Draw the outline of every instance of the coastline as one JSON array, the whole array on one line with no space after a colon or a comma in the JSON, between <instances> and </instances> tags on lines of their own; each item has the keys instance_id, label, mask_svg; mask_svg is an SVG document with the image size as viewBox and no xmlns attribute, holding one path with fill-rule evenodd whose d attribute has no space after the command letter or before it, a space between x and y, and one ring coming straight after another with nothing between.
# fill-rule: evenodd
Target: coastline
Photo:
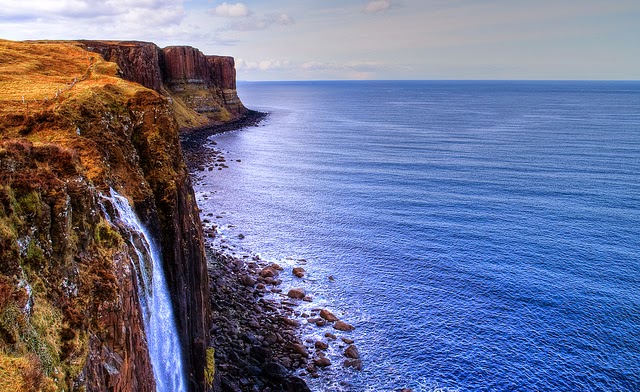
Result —
<instances>
[{"instance_id":1,"label":"coastline","mask_svg":"<svg viewBox=\"0 0 640 392\"><path fill-rule=\"evenodd\" d=\"M311 391L304 380L294 374L307 366L309 354L302 342L298 322L292 319L290 309L286 309L281 302L265 297L278 290L276 286L282 281L277 278L282 268L255 257L238 257L227 254L215 244L214 240L218 235L210 213L202 218L210 287L211 326L210 330L215 350L216 376L215 383L220 390L231 391L274 390L297 392ZM229 123L213 125L196 129L182 130L181 143L186 163L195 186L198 180L193 174L199 171L213 170L213 165L223 167L221 154L205 147L210 136L258 125L269 114L250 110L245 116Z\"/></svg>"},{"instance_id":2,"label":"coastline","mask_svg":"<svg viewBox=\"0 0 640 392\"><path fill-rule=\"evenodd\" d=\"M210 285L210 304L213 322L210 332L215 343L216 381L222 390L239 391L311 391L304 378L316 379L336 376L322 371L329 368L339 372L341 368L362 370L362 361L350 333L354 328L336 317L328 310L315 307L302 311L295 308L304 303L313 303L311 296L305 293L304 280L306 260L290 260L294 265L293 271L289 262L284 267L245 250L236 255L234 248L220 232L216 223L217 215L201 204L199 207L201 212ZM197 131L188 131L180 137L183 151L195 188L199 182L198 173L227 168L222 152L211 148L216 143L207 139L213 135L258 125L269 113L250 111L247 117L234 122ZM332 327L328 331L322 330L323 338L305 338L305 328ZM297 287L285 293L280 287L283 280L294 280ZM339 358L329 352L337 350L341 353Z\"/></svg>"},{"instance_id":3,"label":"coastline","mask_svg":"<svg viewBox=\"0 0 640 392\"><path fill-rule=\"evenodd\" d=\"M204 165L212 159L210 150L202 148L210 136L230 131L238 130L252 126L256 126L268 116L268 113L261 112L248 109L247 113L238 119L227 123L219 124L209 124L202 127L182 129L180 135L180 142L184 157L190 172L197 170L204 170Z\"/></svg>"}]
</instances>

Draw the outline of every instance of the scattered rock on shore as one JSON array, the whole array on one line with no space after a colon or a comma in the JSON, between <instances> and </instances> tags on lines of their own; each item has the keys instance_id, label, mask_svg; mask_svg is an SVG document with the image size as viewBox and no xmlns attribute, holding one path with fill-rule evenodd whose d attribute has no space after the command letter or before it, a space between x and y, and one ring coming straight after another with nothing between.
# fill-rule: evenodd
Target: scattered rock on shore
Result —
<instances>
[{"instance_id":1,"label":"scattered rock on shore","mask_svg":"<svg viewBox=\"0 0 640 392\"><path fill-rule=\"evenodd\" d=\"M342 337L341 340L345 343L349 345L353 344L354 342L354 340L346 337Z\"/></svg>"},{"instance_id":2,"label":"scattered rock on shore","mask_svg":"<svg viewBox=\"0 0 640 392\"><path fill-rule=\"evenodd\" d=\"M362 361L359 359L348 359L344 361L343 366L349 368L353 368L360 371L361 369L362 371Z\"/></svg>"},{"instance_id":3,"label":"scattered rock on shore","mask_svg":"<svg viewBox=\"0 0 640 392\"><path fill-rule=\"evenodd\" d=\"M314 364L319 367L326 367L331 366L331 361L325 356L321 357L319 357L315 359L314 360Z\"/></svg>"},{"instance_id":4,"label":"scattered rock on shore","mask_svg":"<svg viewBox=\"0 0 640 392\"><path fill-rule=\"evenodd\" d=\"M294 276L298 277L299 278L303 278L306 272L304 268L300 267L295 267L292 272Z\"/></svg>"},{"instance_id":5,"label":"scattered rock on shore","mask_svg":"<svg viewBox=\"0 0 640 392\"><path fill-rule=\"evenodd\" d=\"M289 297L295 299L303 299L306 295L306 293L304 289L302 288L292 288L294 289L290 289L287 295Z\"/></svg>"},{"instance_id":6,"label":"scattered rock on shore","mask_svg":"<svg viewBox=\"0 0 640 392\"><path fill-rule=\"evenodd\" d=\"M321 317L327 321L330 322L334 322L339 321L338 317L336 317L333 313L326 309L322 309L320 312L320 317Z\"/></svg>"},{"instance_id":7,"label":"scattered rock on shore","mask_svg":"<svg viewBox=\"0 0 640 392\"><path fill-rule=\"evenodd\" d=\"M272 278L278 275L278 273L273 267L269 266L264 268L260 271L259 275L264 278Z\"/></svg>"},{"instance_id":8,"label":"scattered rock on shore","mask_svg":"<svg viewBox=\"0 0 640 392\"><path fill-rule=\"evenodd\" d=\"M360 355L358 350L356 346L354 345L349 345L345 351L344 354L347 358L358 359L360 358Z\"/></svg>"},{"instance_id":9,"label":"scattered rock on shore","mask_svg":"<svg viewBox=\"0 0 640 392\"><path fill-rule=\"evenodd\" d=\"M347 332L352 331L356 328L355 327L349 324L342 321L337 321L333 326L333 328L338 330Z\"/></svg>"}]
</instances>

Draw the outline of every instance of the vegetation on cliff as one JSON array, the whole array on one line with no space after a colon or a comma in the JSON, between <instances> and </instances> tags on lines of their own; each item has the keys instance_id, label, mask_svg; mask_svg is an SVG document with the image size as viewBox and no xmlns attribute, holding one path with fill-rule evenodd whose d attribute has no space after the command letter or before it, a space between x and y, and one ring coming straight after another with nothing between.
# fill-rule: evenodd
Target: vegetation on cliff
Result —
<instances>
[{"instance_id":1,"label":"vegetation on cliff","mask_svg":"<svg viewBox=\"0 0 640 392\"><path fill-rule=\"evenodd\" d=\"M73 42L22 42L0 41L0 156L0 381L0 390L154 390L154 383L145 342L135 282L123 238L105 219L100 204L100 196L111 188L128 197L143 221L153 228L163 252L165 269L179 321L178 329L183 346L191 348L185 356L191 390L205 390L205 371L208 341L207 304L208 289L200 223L189 178L179 146L178 125L169 100L155 91L122 79L117 65Z\"/></svg>"}]
</instances>

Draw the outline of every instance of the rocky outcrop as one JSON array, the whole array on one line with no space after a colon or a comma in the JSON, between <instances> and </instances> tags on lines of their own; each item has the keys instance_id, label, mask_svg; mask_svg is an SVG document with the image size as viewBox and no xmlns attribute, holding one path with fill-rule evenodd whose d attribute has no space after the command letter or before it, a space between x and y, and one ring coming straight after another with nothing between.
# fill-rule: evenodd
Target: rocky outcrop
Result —
<instances>
[{"instance_id":1,"label":"rocky outcrop","mask_svg":"<svg viewBox=\"0 0 640 392\"><path fill-rule=\"evenodd\" d=\"M125 237L108 220L100 200L112 187L128 199L162 250L164 268L170 288L190 391L206 391L212 386L211 363L207 363L209 289L197 206L179 143L179 131L174 108L164 95L118 77L123 76L152 86L157 82L156 67L117 66L82 49L89 43L19 43L0 40L0 182L0 366L10 385L25 389L36 379L36 390L142 391L155 389L141 315L133 258ZM154 61L153 44L92 44L95 50L108 51L111 58L130 59L140 65L134 53ZM34 72L19 72L26 67Z\"/></svg>"},{"instance_id":2,"label":"rocky outcrop","mask_svg":"<svg viewBox=\"0 0 640 392\"><path fill-rule=\"evenodd\" d=\"M213 83L221 90L223 99L226 106L238 112L247 112L237 94L236 83L236 76L235 61L233 57L225 56L207 56L207 60L212 71Z\"/></svg>"},{"instance_id":3,"label":"rocky outcrop","mask_svg":"<svg viewBox=\"0 0 640 392\"><path fill-rule=\"evenodd\" d=\"M118 65L124 79L135 82L161 93L163 81L161 70L159 66L159 52L158 48L155 44L147 42L129 41L80 41L89 52L95 52L101 54L106 61L113 62Z\"/></svg>"},{"instance_id":4,"label":"rocky outcrop","mask_svg":"<svg viewBox=\"0 0 640 392\"><path fill-rule=\"evenodd\" d=\"M187 46L173 46L162 49L162 66L165 84L171 96L182 101L188 107L212 119L225 120L237 119L248 111L242 104L237 95L235 80L235 64L233 58L220 56L205 56L200 50Z\"/></svg>"},{"instance_id":5,"label":"rocky outcrop","mask_svg":"<svg viewBox=\"0 0 640 392\"><path fill-rule=\"evenodd\" d=\"M156 91L170 98L179 124L183 128L196 128L236 120L248 112L237 95L235 77L235 65L233 57L217 56L206 56L198 49L188 46L172 46L162 49L151 43L118 41L79 41L87 50L98 53L107 60L118 64L122 77Z\"/></svg>"}]
</instances>

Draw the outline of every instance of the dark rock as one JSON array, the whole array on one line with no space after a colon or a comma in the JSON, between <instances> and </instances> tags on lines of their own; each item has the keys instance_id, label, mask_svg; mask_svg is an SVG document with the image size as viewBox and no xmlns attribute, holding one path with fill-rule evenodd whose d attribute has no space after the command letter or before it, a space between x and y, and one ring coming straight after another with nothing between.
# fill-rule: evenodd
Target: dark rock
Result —
<instances>
[{"instance_id":1,"label":"dark rock","mask_svg":"<svg viewBox=\"0 0 640 392\"><path fill-rule=\"evenodd\" d=\"M304 298L306 294L304 289L302 288L292 288L294 289L290 289L287 295L288 295L288 297L296 299L300 299Z\"/></svg>"},{"instance_id":2,"label":"dark rock","mask_svg":"<svg viewBox=\"0 0 640 392\"><path fill-rule=\"evenodd\" d=\"M303 278L306 272L304 268L300 267L295 267L292 272L294 273L292 274L299 278Z\"/></svg>"},{"instance_id":3,"label":"dark rock","mask_svg":"<svg viewBox=\"0 0 640 392\"><path fill-rule=\"evenodd\" d=\"M344 343L349 344L349 345L354 343L354 340L349 338L343 337L341 339Z\"/></svg>"},{"instance_id":4,"label":"dark rock","mask_svg":"<svg viewBox=\"0 0 640 392\"><path fill-rule=\"evenodd\" d=\"M352 331L356 328L353 326L342 321L337 321L332 327L338 330L347 332Z\"/></svg>"},{"instance_id":5,"label":"dark rock","mask_svg":"<svg viewBox=\"0 0 640 392\"><path fill-rule=\"evenodd\" d=\"M256 284L256 280L252 277L249 275L243 275L241 279L242 284L246 286L253 286Z\"/></svg>"},{"instance_id":6,"label":"dark rock","mask_svg":"<svg viewBox=\"0 0 640 392\"><path fill-rule=\"evenodd\" d=\"M309 357L309 355L308 351L304 345L296 343L289 343L287 346L291 351L295 353L300 355L305 358Z\"/></svg>"},{"instance_id":7,"label":"dark rock","mask_svg":"<svg viewBox=\"0 0 640 392\"><path fill-rule=\"evenodd\" d=\"M325 350L328 348L328 344L324 342L320 341L316 341L314 345L316 349L321 350Z\"/></svg>"},{"instance_id":8,"label":"dark rock","mask_svg":"<svg viewBox=\"0 0 640 392\"><path fill-rule=\"evenodd\" d=\"M348 359L344 361L343 366L349 368L353 368L359 371L362 370L362 361L359 359Z\"/></svg>"},{"instance_id":9,"label":"dark rock","mask_svg":"<svg viewBox=\"0 0 640 392\"><path fill-rule=\"evenodd\" d=\"M326 309L322 309L320 312L320 317L321 317L329 322L334 322L339 321L338 317L336 317L333 313Z\"/></svg>"},{"instance_id":10,"label":"dark rock","mask_svg":"<svg viewBox=\"0 0 640 392\"><path fill-rule=\"evenodd\" d=\"M358 359L360 358L360 355L358 350L356 346L354 345L349 345L345 351L344 354L347 358Z\"/></svg>"},{"instance_id":11,"label":"dark rock","mask_svg":"<svg viewBox=\"0 0 640 392\"><path fill-rule=\"evenodd\" d=\"M272 355L271 354L269 350L260 346L252 346L250 350L250 356L259 362L263 362L268 358Z\"/></svg>"},{"instance_id":12,"label":"dark rock","mask_svg":"<svg viewBox=\"0 0 640 392\"><path fill-rule=\"evenodd\" d=\"M262 369L256 366L248 366L247 369L247 373L251 376L258 376L262 373Z\"/></svg>"},{"instance_id":13,"label":"dark rock","mask_svg":"<svg viewBox=\"0 0 640 392\"><path fill-rule=\"evenodd\" d=\"M299 378L294 376L289 376L283 383L284 390L287 392L311 392L305 381Z\"/></svg>"},{"instance_id":14,"label":"dark rock","mask_svg":"<svg viewBox=\"0 0 640 392\"><path fill-rule=\"evenodd\" d=\"M284 323L290 326L295 327L299 327L301 323L296 320L291 319L284 317L282 319Z\"/></svg>"},{"instance_id":15,"label":"dark rock","mask_svg":"<svg viewBox=\"0 0 640 392\"><path fill-rule=\"evenodd\" d=\"M288 375L288 371L285 367L278 363L272 362L267 362L262 367L262 375L269 379L274 380L282 380Z\"/></svg>"},{"instance_id":16,"label":"dark rock","mask_svg":"<svg viewBox=\"0 0 640 392\"><path fill-rule=\"evenodd\" d=\"M319 357L315 359L314 360L314 364L318 367L327 367L331 365L331 361L326 357Z\"/></svg>"},{"instance_id":17,"label":"dark rock","mask_svg":"<svg viewBox=\"0 0 640 392\"><path fill-rule=\"evenodd\" d=\"M272 278L278 275L278 273L274 268L270 267L265 267L260 271L259 275L264 278Z\"/></svg>"}]
</instances>

